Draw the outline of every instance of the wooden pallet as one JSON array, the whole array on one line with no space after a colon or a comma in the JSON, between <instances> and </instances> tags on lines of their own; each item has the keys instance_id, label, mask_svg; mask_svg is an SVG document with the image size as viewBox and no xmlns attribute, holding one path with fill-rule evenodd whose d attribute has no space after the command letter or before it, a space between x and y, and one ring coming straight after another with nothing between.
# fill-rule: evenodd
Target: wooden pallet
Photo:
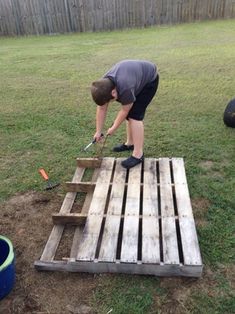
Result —
<instances>
[{"instance_id":1,"label":"wooden pallet","mask_svg":"<svg viewBox=\"0 0 235 314\"><path fill-rule=\"evenodd\" d=\"M203 268L189 194L183 160L182 158L146 158L143 165L139 165L129 170L124 169L121 165L122 158L103 158L102 160L94 159L77 159L77 167L72 181L65 184L68 190L59 213L53 215L53 229L40 259L35 264L36 269L40 270L103 273L104 272L115 272L137 274L150 274L160 276L184 276L197 277L201 276ZM70 255L60 260L55 259L56 252L62 237L64 229L67 224L76 225L70 252ZM70 213L78 192L86 193L86 197L80 213ZM86 169L93 169L92 179L85 183L83 179Z\"/></svg>"}]
</instances>

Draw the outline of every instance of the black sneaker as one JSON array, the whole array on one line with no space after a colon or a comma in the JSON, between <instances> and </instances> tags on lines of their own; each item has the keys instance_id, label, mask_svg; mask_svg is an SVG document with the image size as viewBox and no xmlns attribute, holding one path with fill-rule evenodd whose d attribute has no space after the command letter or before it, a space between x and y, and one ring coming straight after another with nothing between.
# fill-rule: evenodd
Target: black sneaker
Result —
<instances>
[{"instance_id":1,"label":"black sneaker","mask_svg":"<svg viewBox=\"0 0 235 314\"><path fill-rule=\"evenodd\" d=\"M141 158L137 158L133 156L131 156L125 160L121 162L121 164L124 168L129 169L139 164L140 163L142 163L144 159L144 154Z\"/></svg>"},{"instance_id":2,"label":"black sneaker","mask_svg":"<svg viewBox=\"0 0 235 314\"><path fill-rule=\"evenodd\" d=\"M113 151L116 152L130 151L134 149L134 145L127 145L123 143L123 144L118 145L113 148Z\"/></svg>"}]
</instances>

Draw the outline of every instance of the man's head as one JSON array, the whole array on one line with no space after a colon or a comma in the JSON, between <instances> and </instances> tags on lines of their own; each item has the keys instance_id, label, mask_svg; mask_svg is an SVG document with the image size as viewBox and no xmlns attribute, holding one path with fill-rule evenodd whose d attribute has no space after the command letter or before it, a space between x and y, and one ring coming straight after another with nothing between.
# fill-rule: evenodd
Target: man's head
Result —
<instances>
[{"instance_id":1,"label":"man's head","mask_svg":"<svg viewBox=\"0 0 235 314\"><path fill-rule=\"evenodd\" d=\"M117 94L114 83L108 78L103 78L99 80L93 82L91 86L91 94L94 101L97 105L101 106L113 100L117 99Z\"/></svg>"}]
</instances>

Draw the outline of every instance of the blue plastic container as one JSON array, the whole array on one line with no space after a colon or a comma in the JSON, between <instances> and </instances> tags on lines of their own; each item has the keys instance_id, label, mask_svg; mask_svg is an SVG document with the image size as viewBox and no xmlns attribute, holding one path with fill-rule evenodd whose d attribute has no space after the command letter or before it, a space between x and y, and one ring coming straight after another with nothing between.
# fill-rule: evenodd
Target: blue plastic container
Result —
<instances>
[{"instance_id":1,"label":"blue plastic container","mask_svg":"<svg viewBox=\"0 0 235 314\"><path fill-rule=\"evenodd\" d=\"M15 260L14 255L13 246L11 242L8 238L5 237L0 235L0 300L4 298L12 289L14 285L15 279L15 267L14 262Z\"/></svg>"}]
</instances>

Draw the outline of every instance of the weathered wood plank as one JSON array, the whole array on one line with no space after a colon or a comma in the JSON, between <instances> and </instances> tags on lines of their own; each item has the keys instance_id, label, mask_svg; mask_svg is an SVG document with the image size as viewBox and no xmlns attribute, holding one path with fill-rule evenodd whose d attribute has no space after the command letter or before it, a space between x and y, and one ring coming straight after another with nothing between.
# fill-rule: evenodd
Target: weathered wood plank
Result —
<instances>
[{"instance_id":1,"label":"weathered wood plank","mask_svg":"<svg viewBox=\"0 0 235 314\"><path fill-rule=\"evenodd\" d=\"M158 207L158 191L157 180L156 163L156 159L150 158L144 160L144 173L143 196L143 202L142 235L142 263L160 263L160 255L159 232Z\"/></svg>"},{"instance_id":2,"label":"weathered wood plank","mask_svg":"<svg viewBox=\"0 0 235 314\"><path fill-rule=\"evenodd\" d=\"M173 171L174 185L178 215L180 217L187 217L192 218L193 216L192 208L191 204L190 199L187 182L185 170L184 166L184 162L182 158L172 158L172 165Z\"/></svg>"},{"instance_id":3,"label":"weathered wood plank","mask_svg":"<svg viewBox=\"0 0 235 314\"><path fill-rule=\"evenodd\" d=\"M58 225L58 224L61 225L69 224L78 225L85 225L86 219L87 219L87 215L82 214L78 213L74 213L66 214L54 213L56 214L52 214L52 218L53 224Z\"/></svg>"},{"instance_id":4,"label":"weathered wood plank","mask_svg":"<svg viewBox=\"0 0 235 314\"><path fill-rule=\"evenodd\" d=\"M117 247L118 241L118 237L121 219L123 201L126 175L126 171L121 165L122 158L118 158L116 164L115 173L114 175L112 188L107 212L102 240L99 257L99 261L108 261L112 262L116 260Z\"/></svg>"},{"instance_id":5,"label":"weathered wood plank","mask_svg":"<svg viewBox=\"0 0 235 314\"><path fill-rule=\"evenodd\" d=\"M64 226L62 225L58 225L54 226L49 237L47 242L40 259L42 261L51 261L53 260L60 242L64 230Z\"/></svg>"},{"instance_id":6,"label":"weathered wood plank","mask_svg":"<svg viewBox=\"0 0 235 314\"><path fill-rule=\"evenodd\" d=\"M160 158L159 161L160 183L160 193L161 205L162 227L163 251L164 264L179 264L179 256L177 239L175 219L174 205L173 200L172 190L171 183L170 160L167 158Z\"/></svg>"},{"instance_id":7,"label":"weathered wood plank","mask_svg":"<svg viewBox=\"0 0 235 314\"><path fill-rule=\"evenodd\" d=\"M64 226L59 225L55 225L57 226L54 226L47 242L41 257L40 259L43 261L49 261L53 260L54 257L62 236L64 230ZM66 213L70 212L74 203L74 201L76 197L76 193L70 192L68 192L64 200L60 210L60 214ZM81 181L84 171L85 170L81 168L77 168L73 177L72 182L74 182Z\"/></svg>"},{"instance_id":8,"label":"weathered wood plank","mask_svg":"<svg viewBox=\"0 0 235 314\"><path fill-rule=\"evenodd\" d=\"M175 189L177 208L179 221L181 241L182 245L184 261L184 265L198 265L202 263L198 241L197 236L196 230L190 199L185 171L184 162L182 158L173 158L172 163L174 180L175 186L174 184Z\"/></svg>"},{"instance_id":9,"label":"weathered wood plank","mask_svg":"<svg viewBox=\"0 0 235 314\"><path fill-rule=\"evenodd\" d=\"M194 219L192 218L187 218L181 217L179 220L181 239L183 251L184 265L202 265L202 261L200 251L197 235Z\"/></svg>"},{"instance_id":10,"label":"weathered wood plank","mask_svg":"<svg viewBox=\"0 0 235 314\"><path fill-rule=\"evenodd\" d=\"M93 182L79 182L75 183L71 182L66 182L64 186L65 186L65 189L69 192L93 192L96 184Z\"/></svg>"},{"instance_id":11,"label":"weathered wood plank","mask_svg":"<svg viewBox=\"0 0 235 314\"><path fill-rule=\"evenodd\" d=\"M102 159L94 158L77 158L77 166L83 168L100 168L102 161Z\"/></svg>"},{"instance_id":12,"label":"weathered wood plank","mask_svg":"<svg viewBox=\"0 0 235 314\"><path fill-rule=\"evenodd\" d=\"M101 273L106 273L110 272L115 273L140 274L144 275L167 276L167 277L172 276L198 277L201 277L203 268L201 265L197 266L171 265L162 265L164 264L157 265L135 264L115 263L99 262L101 263L87 262L76 262L72 261L70 262L62 261L44 262L40 261L36 261L34 264L37 270L55 271L78 272Z\"/></svg>"},{"instance_id":13,"label":"weathered wood plank","mask_svg":"<svg viewBox=\"0 0 235 314\"><path fill-rule=\"evenodd\" d=\"M86 224L84 230L82 240L78 250L77 260L94 260L99 236L102 222L109 188L114 162L114 158L104 158L101 165L99 174L90 207Z\"/></svg>"},{"instance_id":14,"label":"weathered wood plank","mask_svg":"<svg viewBox=\"0 0 235 314\"><path fill-rule=\"evenodd\" d=\"M125 210L125 215L123 228L123 232L121 252L121 262L137 262L138 246L139 217L140 201L140 193L141 171L141 164L140 164L129 170L129 177L128 182L126 203Z\"/></svg>"}]
</instances>

